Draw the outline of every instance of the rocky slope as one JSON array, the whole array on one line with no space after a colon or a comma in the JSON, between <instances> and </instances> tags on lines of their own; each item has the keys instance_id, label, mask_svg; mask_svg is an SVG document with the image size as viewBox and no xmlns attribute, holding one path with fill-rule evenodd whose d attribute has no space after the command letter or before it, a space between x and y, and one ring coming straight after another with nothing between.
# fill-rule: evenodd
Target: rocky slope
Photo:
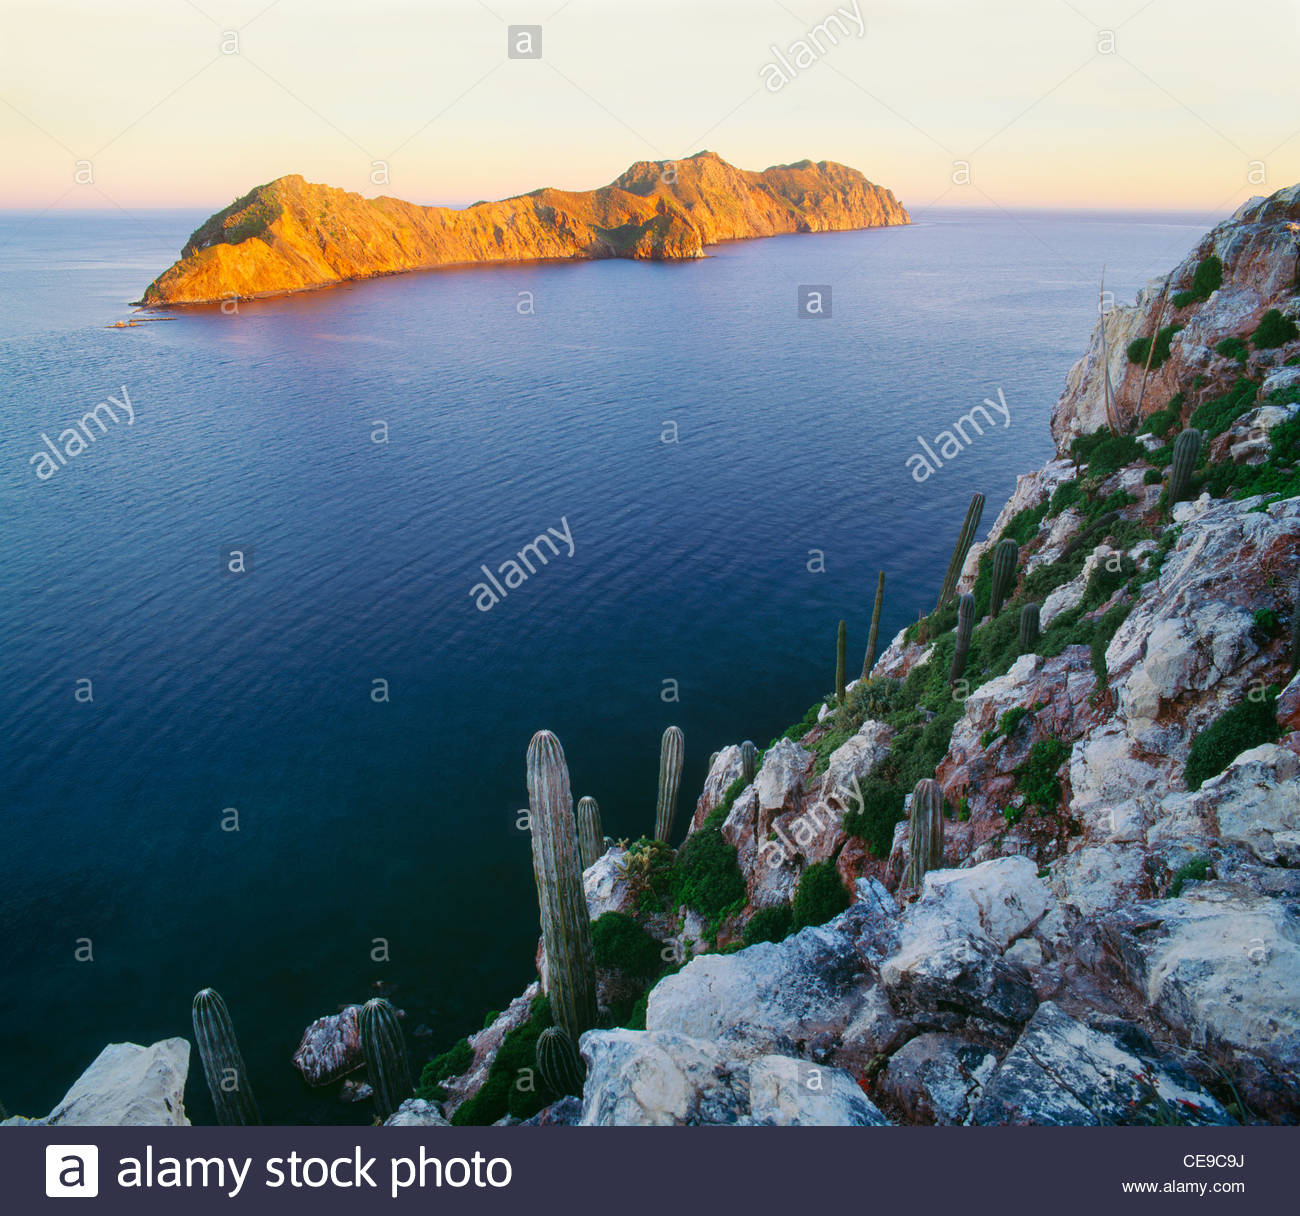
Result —
<instances>
[{"instance_id":1,"label":"rocky slope","mask_svg":"<svg viewBox=\"0 0 1300 1216\"><path fill-rule=\"evenodd\" d=\"M708 151L679 162L639 162L609 185L584 193L546 188L499 202L482 202L462 210L422 206L387 197L371 199L289 175L260 186L210 218L190 237L180 260L149 285L140 303L147 306L194 304L294 292L340 282L453 264L560 258L627 258L670 259L703 257L704 246L723 240L909 223L907 212L889 190L873 184L857 171L835 163L806 161L756 172L737 169Z\"/></svg>"},{"instance_id":2,"label":"rocky slope","mask_svg":"<svg viewBox=\"0 0 1300 1216\"><path fill-rule=\"evenodd\" d=\"M1300 676L1296 676L1300 551L1300 332L1295 331L1297 188L1249 204L1207 237L1173 275L1167 314L1184 326L1153 373L1126 346L1154 331L1163 281L1106 318L1121 433L1106 432L1097 336L1052 416L1062 456L1027 476L966 560L958 588L973 595L979 621L961 681L949 684L956 610L951 603L900 634L840 704L829 697L765 750L747 781L738 744L718 752L675 860L645 842L612 848L585 874L590 916L632 921L662 949L665 973L636 981L626 959L597 950L601 1002L614 1026L584 1033L585 1091L546 1107L527 1121L593 1124L1165 1123L1300 1121ZM471 1104L540 1012L534 995L463 1044L470 1069L443 1084L444 1102L412 1102L405 1121L517 1119L539 1104ZM907 885L909 791L922 776L938 780L947 807L941 865ZM1005 608L990 617L990 548L1004 537L1017 543L1017 568ZM1203 439L1186 488L1171 497L1172 437L1194 427ZM1022 646L1017 617L1025 604L1040 605L1041 634Z\"/></svg>"},{"instance_id":3,"label":"rocky slope","mask_svg":"<svg viewBox=\"0 0 1300 1216\"><path fill-rule=\"evenodd\" d=\"M548 1093L536 1075L536 1038L550 1021L545 970L502 1013L434 1059L391 1123L668 1124L1196 1124L1300 1122L1300 364L1293 189L1246 206L1202 243L1174 276L1185 326L1147 386L1141 415L1129 406L1142 357L1117 364L1120 433L1107 431L1096 366L1077 366L1052 421L1062 455L1023 478L960 572L977 621L963 669L952 679L957 608L948 603L897 635L865 678L819 703L746 767L739 742L718 751L679 849L647 841L613 844L584 873L603 1025L580 1036L586 1075L581 1095ZM353 1016L345 1009L310 1026L295 1061L310 1084L337 1084L363 1066ZM911 791L922 778L937 781L944 803L942 848L919 882L907 882ZM1000 540L1017 548L1005 605L992 614L991 549ZM1139 297L1124 335L1151 336L1163 283ZM1019 616L1036 604L1041 630L1022 639ZM1195 458L1173 468L1193 429Z\"/></svg>"},{"instance_id":4,"label":"rocky slope","mask_svg":"<svg viewBox=\"0 0 1300 1216\"><path fill-rule=\"evenodd\" d=\"M1066 387L1053 412L1051 427L1060 453L1066 453L1074 436L1094 432L1106 424L1104 366L1109 366L1116 410L1126 426L1164 407L1181 389L1188 413L1213 391L1213 381L1235 371L1236 358L1216 350L1220 342L1253 332L1270 308L1294 314L1300 303L1300 189L1299 185L1244 203L1230 219L1214 227L1167 277L1149 283L1132 305L1108 308L1098 320L1086 355L1069 371ZM1172 326L1176 330L1168 339L1169 358L1148 370L1145 358L1130 362L1127 354L1130 344ZM1222 280L1207 299L1191 298L1198 268L1211 256L1222 266ZM1275 350L1254 350L1248 356L1245 369L1255 376L1278 364Z\"/></svg>"}]
</instances>

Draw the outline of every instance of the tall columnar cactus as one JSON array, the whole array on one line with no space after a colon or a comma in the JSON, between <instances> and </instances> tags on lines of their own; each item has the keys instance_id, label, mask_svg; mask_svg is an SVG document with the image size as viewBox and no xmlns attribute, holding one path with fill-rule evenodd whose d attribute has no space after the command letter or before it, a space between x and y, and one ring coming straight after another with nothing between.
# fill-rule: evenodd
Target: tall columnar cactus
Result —
<instances>
[{"instance_id":1,"label":"tall columnar cactus","mask_svg":"<svg viewBox=\"0 0 1300 1216\"><path fill-rule=\"evenodd\" d=\"M837 635L835 688L837 702L843 704L845 699L846 681L846 659L847 641L846 622L842 619L839 623Z\"/></svg>"},{"instance_id":2,"label":"tall columnar cactus","mask_svg":"<svg viewBox=\"0 0 1300 1216\"><path fill-rule=\"evenodd\" d=\"M907 887L920 888L925 873L941 866L943 854L944 814L945 800L941 786L933 779L921 779L914 788L910 812L909 855L906 883Z\"/></svg>"},{"instance_id":3,"label":"tall columnar cactus","mask_svg":"<svg viewBox=\"0 0 1300 1216\"><path fill-rule=\"evenodd\" d=\"M577 810L577 824L581 864L584 870L594 864L605 852L603 843L604 839L598 805L595 799L586 795L579 802Z\"/></svg>"},{"instance_id":4,"label":"tall columnar cactus","mask_svg":"<svg viewBox=\"0 0 1300 1216\"><path fill-rule=\"evenodd\" d=\"M990 607L990 617L996 617L1014 585L1018 556L1018 547L1015 541L1009 538L1003 538L994 548L992 559Z\"/></svg>"},{"instance_id":5,"label":"tall columnar cactus","mask_svg":"<svg viewBox=\"0 0 1300 1216\"><path fill-rule=\"evenodd\" d=\"M757 759L757 748L751 740L745 740L741 746L742 777L746 785L752 783L755 775Z\"/></svg>"},{"instance_id":6,"label":"tall columnar cactus","mask_svg":"<svg viewBox=\"0 0 1300 1216\"><path fill-rule=\"evenodd\" d=\"M1293 678L1300 670L1300 578L1298 578L1295 590L1291 619L1292 625L1291 648L1292 652L1290 674Z\"/></svg>"},{"instance_id":7,"label":"tall columnar cactus","mask_svg":"<svg viewBox=\"0 0 1300 1216\"><path fill-rule=\"evenodd\" d=\"M1199 456L1202 440L1200 432L1194 429L1186 429L1181 432L1175 441L1170 468L1168 486L1168 501L1170 505L1180 501L1186 496L1190 483L1192 474Z\"/></svg>"},{"instance_id":8,"label":"tall columnar cactus","mask_svg":"<svg viewBox=\"0 0 1300 1216\"><path fill-rule=\"evenodd\" d=\"M536 1054L537 1068L542 1080L551 1092L561 1095L582 1096L586 1073L586 1068L573 1042L565 1032L555 1027L548 1027L542 1031L537 1041Z\"/></svg>"},{"instance_id":9,"label":"tall columnar cactus","mask_svg":"<svg viewBox=\"0 0 1300 1216\"><path fill-rule=\"evenodd\" d=\"M963 675L968 656L975 623L975 604L973 594L965 593L959 599L955 647L949 682L954 684Z\"/></svg>"},{"instance_id":10,"label":"tall columnar cactus","mask_svg":"<svg viewBox=\"0 0 1300 1216\"><path fill-rule=\"evenodd\" d=\"M192 1005L192 1023L205 1077L219 1125L256 1125L262 1121L227 1007L221 995L209 987L195 994Z\"/></svg>"},{"instance_id":11,"label":"tall columnar cactus","mask_svg":"<svg viewBox=\"0 0 1300 1216\"><path fill-rule=\"evenodd\" d=\"M671 726L664 731L661 742L661 752L654 838L666 844L670 843L670 837L675 816L684 758L684 734L677 726Z\"/></svg>"},{"instance_id":12,"label":"tall columnar cactus","mask_svg":"<svg viewBox=\"0 0 1300 1216\"><path fill-rule=\"evenodd\" d=\"M533 861L547 969L547 987L556 1023L576 1042L582 1033L596 1024L597 1010L594 958L568 771L560 742L550 731L539 731L531 740L526 757Z\"/></svg>"},{"instance_id":13,"label":"tall columnar cactus","mask_svg":"<svg viewBox=\"0 0 1300 1216\"><path fill-rule=\"evenodd\" d=\"M864 659L862 674L863 679L868 679L875 662L877 649L885 579L885 575L883 571L879 573L867 648Z\"/></svg>"},{"instance_id":14,"label":"tall columnar cactus","mask_svg":"<svg viewBox=\"0 0 1300 1216\"><path fill-rule=\"evenodd\" d=\"M1037 603L1031 602L1023 605L1019 618L1019 646L1021 654L1033 653L1037 645L1040 632L1040 609Z\"/></svg>"},{"instance_id":15,"label":"tall columnar cactus","mask_svg":"<svg viewBox=\"0 0 1300 1216\"><path fill-rule=\"evenodd\" d=\"M720 753L715 751L710 754L708 765L708 771L711 773Z\"/></svg>"},{"instance_id":16,"label":"tall columnar cactus","mask_svg":"<svg viewBox=\"0 0 1300 1216\"><path fill-rule=\"evenodd\" d=\"M948 567L936 607L941 608L953 595L968 553L975 536L985 503L984 494L975 493L968 508L961 531Z\"/></svg>"},{"instance_id":17,"label":"tall columnar cactus","mask_svg":"<svg viewBox=\"0 0 1300 1216\"><path fill-rule=\"evenodd\" d=\"M412 1096L412 1085L405 1039L396 1010L385 998L372 998L362 1008L359 1019L360 1040L369 1082L374 1092L374 1106L381 1120L385 1120L393 1114L404 1100Z\"/></svg>"}]
</instances>

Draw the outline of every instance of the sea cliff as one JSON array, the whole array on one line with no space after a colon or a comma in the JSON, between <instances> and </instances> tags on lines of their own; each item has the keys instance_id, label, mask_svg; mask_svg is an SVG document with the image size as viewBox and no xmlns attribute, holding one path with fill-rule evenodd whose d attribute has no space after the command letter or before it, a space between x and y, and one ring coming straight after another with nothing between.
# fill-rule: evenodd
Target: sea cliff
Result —
<instances>
[{"instance_id":1,"label":"sea cliff","mask_svg":"<svg viewBox=\"0 0 1300 1216\"><path fill-rule=\"evenodd\" d=\"M343 282L447 265L548 259L678 259L702 257L708 244L788 233L844 230L910 223L907 212L888 189L873 184L857 171L835 163L803 161L758 172L739 170L711 152L702 152L679 162L637 162L611 184L585 193L546 188L498 202L481 202L462 210L423 206L387 197L372 199L290 175L256 188L207 220L189 239L179 260L150 284L139 303L151 307L207 303L296 292Z\"/></svg>"},{"instance_id":2,"label":"sea cliff","mask_svg":"<svg viewBox=\"0 0 1300 1216\"><path fill-rule=\"evenodd\" d=\"M684 840L675 851L650 841L615 844L584 874L605 1026L582 1034L583 1092L550 1103L508 1090L531 1033L550 1013L534 985L490 1025L427 1067L422 1090L400 1119L601 1124L1204 1124L1300 1122L1300 328L1296 266L1300 188L1249 202L1131 305L1107 311L1052 416L1059 457L1020 478L1014 494L959 566L974 623L964 661L955 661L956 599L899 633L865 676L820 702L747 764L742 733L715 754ZM921 791L944 829L919 878L911 864ZM993 550L1011 547L1007 585L994 596ZM865 631L875 585L843 613ZM1167 351L1141 346L1173 324ZM1107 407L1103 349L1113 377Z\"/></svg>"},{"instance_id":3,"label":"sea cliff","mask_svg":"<svg viewBox=\"0 0 1300 1216\"><path fill-rule=\"evenodd\" d=\"M482 1028L445 1044L389 1123L670 1124L1203 1124L1300 1122L1300 334L1296 266L1300 187L1248 203L1130 306L1106 313L1051 418L1059 456L1028 474L957 567L959 594L898 634L863 676L818 702L763 750L745 746L745 725L715 755L691 816L664 842L609 842L583 873L601 1024L580 1035L582 1081L565 1094L537 1077L537 1037L551 1023L545 951L520 994ZM313 1022L294 1060L307 1083L363 1095L355 1009ZM93 1069L49 1119L70 1123L79 1110L129 1110L136 1121L177 1121L170 1089L131 1080L95 1081ZM922 868L913 855L918 805L939 809ZM864 634L875 586L843 612ZM1156 357L1141 345L1172 323L1179 326ZM955 632L964 615L973 627L958 663ZM649 831L654 803L647 790L640 815ZM112 1101L81 1101L98 1088Z\"/></svg>"}]
</instances>

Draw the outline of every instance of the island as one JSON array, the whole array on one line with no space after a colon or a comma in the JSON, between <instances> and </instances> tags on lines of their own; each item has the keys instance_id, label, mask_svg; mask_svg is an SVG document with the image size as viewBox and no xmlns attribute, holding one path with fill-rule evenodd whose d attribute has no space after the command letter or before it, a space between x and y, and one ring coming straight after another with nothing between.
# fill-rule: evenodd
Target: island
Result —
<instances>
[{"instance_id":1,"label":"island","mask_svg":"<svg viewBox=\"0 0 1300 1216\"><path fill-rule=\"evenodd\" d=\"M805 160L756 172L739 169L705 150L681 161L640 161L607 186L582 193L546 188L496 202L480 202L463 209L420 205L385 196L373 199L290 175L255 188L207 220L190 236L180 259L151 283L138 304L147 307L194 305L291 293L355 280L452 265L556 259L623 258L665 260L703 257L707 244L790 233L839 231L910 223L908 213L890 190L874 184L857 170L834 162Z\"/></svg>"}]
</instances>

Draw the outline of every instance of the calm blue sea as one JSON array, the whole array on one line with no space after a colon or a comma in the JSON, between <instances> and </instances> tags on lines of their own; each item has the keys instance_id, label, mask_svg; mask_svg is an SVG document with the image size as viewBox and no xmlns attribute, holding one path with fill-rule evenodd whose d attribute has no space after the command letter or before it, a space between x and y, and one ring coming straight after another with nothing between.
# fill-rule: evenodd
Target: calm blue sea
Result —
<instances>
[{"instance_id":1,"label":"calm blue sea","mask_svg":"<svg viewBox=\"0 0 1300 1216\"><path fill-rule=\"evenodd\" d=\"M710 751L748 737L764 745L832 685L836 622L845 619L860 664L878 568L887 571L884 626L889 635L932 603L971 492L988 495L987 526L1021 473L1050 456L1049 411L1092 328L1101 266L1120 300L1179 259L1217 216L970 212L930 212L909 228L732 243L693 264L578 263L426 272L111 331L204 216L194 213L0 215L0 520L0 757L6 821L0 859L0 1100L11 1113L44 1114L106 1042L188 1035L192 993L211 984L228 1000L268 1122L369 1121L370 1111L304 1088L288 1061L307 1022L391 983L419 1064L507 1002L529 980L538 921L526 838L513 831L530 735L545 726L562 738L577 794L597 797L609 835L635 837L652 828L659 734L677 722L688 740L681 821L697 797ZM921 486L905 467L917 445L1001 389L1012 416ZM134 411L42 482L31 458L71 423L125 388ZM476 608L473 586L551 526L574 539L486 613ZM830 318L797 318L799 285L831 285ZM222 546L252 550L251 574L222 577ZM196 1059L186 1099L197 1121L212 1117Z\"/></svg>"}]
</instances>

